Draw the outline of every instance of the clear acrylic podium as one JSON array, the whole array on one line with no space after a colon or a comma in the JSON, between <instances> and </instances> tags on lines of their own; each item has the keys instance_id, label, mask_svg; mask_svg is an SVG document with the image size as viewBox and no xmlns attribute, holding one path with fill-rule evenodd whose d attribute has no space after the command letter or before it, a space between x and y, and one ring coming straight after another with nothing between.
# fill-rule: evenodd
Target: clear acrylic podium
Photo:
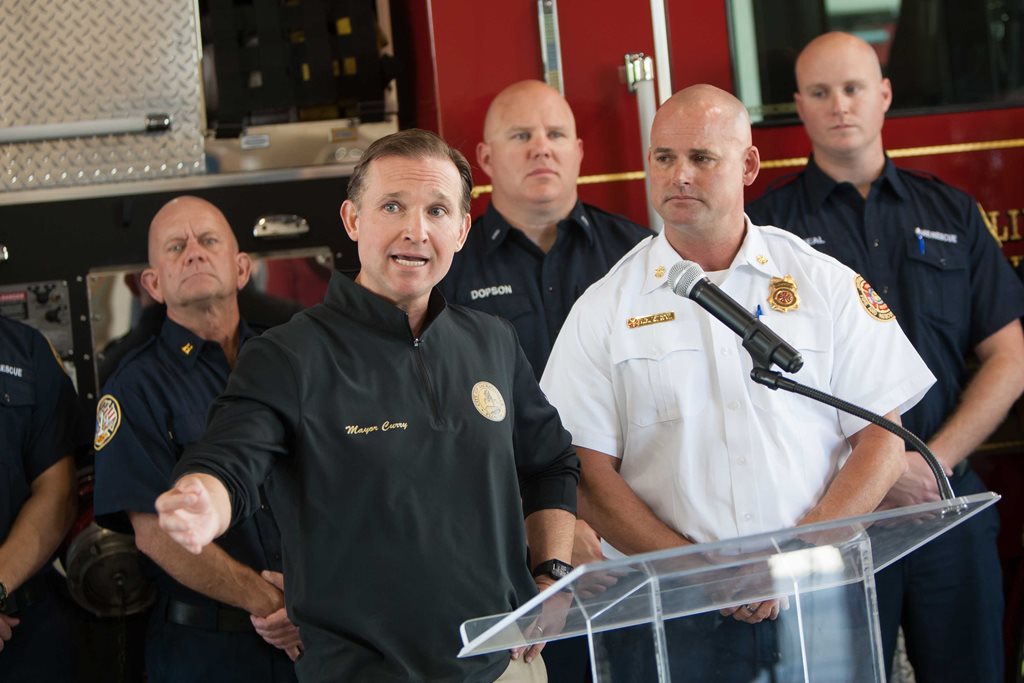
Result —
<instances>
[{"instance_id":1,"label":"clear acrylic podium","mask_svg":"<svg viewBox=\"0 0 1024 683\"><path fill-rule=\"evenodd\" d=\"M873 574L998 501L998 494L982 494L717 542L688 546L581 566L514 612L468 620L460 627L464 645L460 658L586 634L595 682L660 681L781 681L882 683L884 675ZM734 620L720 611L754 605L766 600L779 600L780 618L771 625L771 642L733 642L728 634Z\"/></svg>"}]
</instances>

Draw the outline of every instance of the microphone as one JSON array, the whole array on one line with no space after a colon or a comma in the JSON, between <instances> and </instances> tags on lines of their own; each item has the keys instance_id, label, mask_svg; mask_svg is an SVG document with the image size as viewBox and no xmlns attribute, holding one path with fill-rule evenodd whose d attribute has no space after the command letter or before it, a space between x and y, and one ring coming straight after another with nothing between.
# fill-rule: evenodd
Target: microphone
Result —
<instances>
[{"instance_id":1,"label":"microphone","mask_svg":"<svg viewBox=\"0 0 1024 683\"><path fill-rule=\"evenodd\" d=\"M675 294L691 299L742 338L742 346L751 354L755 365L768 369L773 362L788 373L795 373L803 367L803 360L798 351L776 334L756 317L708 279L700 266L693 262L684 260L672 266L668 275L668 283Z\"/></svg>"}]
</instances>

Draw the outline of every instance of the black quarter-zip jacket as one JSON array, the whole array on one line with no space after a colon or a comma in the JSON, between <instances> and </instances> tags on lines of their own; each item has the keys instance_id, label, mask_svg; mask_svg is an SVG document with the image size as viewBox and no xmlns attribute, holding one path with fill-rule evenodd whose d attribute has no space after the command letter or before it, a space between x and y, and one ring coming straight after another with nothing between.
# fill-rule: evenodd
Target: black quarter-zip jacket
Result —
<instances>
[{"instance_id":1,"label":"black quarter-zip jacket","mask_svg":"<svg viewBox=\"0 0 1024 683\"><path fill-rule=\"evenodd\" d=\"M324 302L246 344L224 393L214 404L204 438L188 450L173 475L203 471L221 479L230 493L234 524L259 507L258 486L273 472L266 491L282 532L287 609L307 648L296 669L302 681L492 681L507 667L508 653L459 659L459 625L467 619L513 610L537 592L527 568L524 516L541 509L575 510L579 465L566 430L540 390L509 322L444 302L438 291L432 292L424 333L414 339L405 313L336 272Z\"/></svg>"}]
</instances>

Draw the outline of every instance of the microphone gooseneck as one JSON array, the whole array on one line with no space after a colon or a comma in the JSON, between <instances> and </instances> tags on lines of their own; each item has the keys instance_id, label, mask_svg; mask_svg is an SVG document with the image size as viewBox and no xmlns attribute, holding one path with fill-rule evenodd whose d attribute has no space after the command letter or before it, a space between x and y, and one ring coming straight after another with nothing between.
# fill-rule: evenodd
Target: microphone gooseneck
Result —
<instances>
[{"instance_id":1,"label":"microphone gooseneck","mask_svg":"<svg viewBox=\"0 0 1024 683\"><path fill-rule=\"evenodd\" d=\"M924 442L908 430L881 416L826 393L798 383L771 370L770 365L774 363L787 372L796 372L804 365L800 354L707 278L699 264L684 260L672 266L668 275L668 282L674 294L691 299L741 337L745 349L751 354L754 364L751 377L755 382L774 390L782 389L817 401L874 423L897 435L919 452L935 478L942 500L952 500L955 496L940 464ZM959 508L955 505L949 509L955 513Z\"/></svg>"}]
</instances>

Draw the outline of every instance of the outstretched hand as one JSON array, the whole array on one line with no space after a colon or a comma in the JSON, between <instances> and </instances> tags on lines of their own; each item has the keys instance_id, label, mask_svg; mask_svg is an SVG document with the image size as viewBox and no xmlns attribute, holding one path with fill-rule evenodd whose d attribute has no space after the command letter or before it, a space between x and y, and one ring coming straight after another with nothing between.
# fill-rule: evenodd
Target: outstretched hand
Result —
<instances>
[{"instance_id":1,"label":"outstretched hand","mask_svg":"<svg viewBox=\"0 0 1024 683\"><path fill-rule=\"evenodd\" d=\"M156 501L156 509L159 516L159 525L170 537L191 553L198 554L227 528L227 524L214 499L215 492L211 491L208 480L215 482L223 490L223 485L214 478L207 475L190 474L183 477L176 482L174 488L158 497ZM227 491L223 491L225 499Z\"/></svg>"}]
</instances>

